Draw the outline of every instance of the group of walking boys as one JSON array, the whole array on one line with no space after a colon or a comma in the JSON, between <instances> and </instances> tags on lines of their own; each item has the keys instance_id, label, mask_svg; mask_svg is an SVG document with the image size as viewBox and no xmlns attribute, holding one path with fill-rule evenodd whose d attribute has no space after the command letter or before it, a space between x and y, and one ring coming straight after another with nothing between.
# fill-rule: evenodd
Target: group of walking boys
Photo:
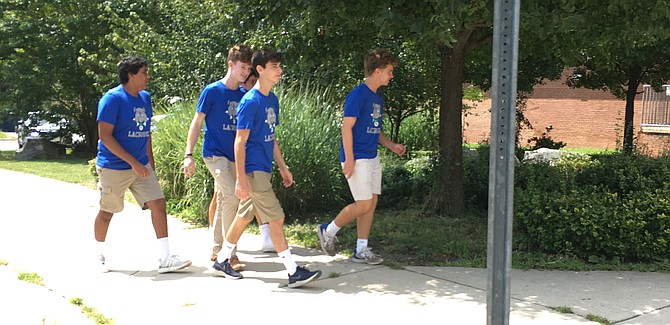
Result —
<instances>
[{"instance_id":1,"label":"group of walking boys","mask_svg":"<svg viewBox=\"0 0 670 325\"><path fill-rule=\"evenodd\" d=\"M321 270L312 271L296 264L283 231L284 213L271 185L273 161L277 166L284 186L289 187L294 183L293 176L283 157L275 131L280 122L279 102L271 87L282 79L282 53L267 49L255 52L246 44L237 44L230 49L227 58L228 68L224 78L203 87L188 133L183 166L186 178L195 174L196 166L193 151L204 123L202 155L205 164L215 181L215 189L210 208L210 221L214 242L211 255L215 272L227 278L238 279L243 277L240 272L244 267L236 253L237 243L247 225L255 218L259 221L263 240L262 251L276 251L288 272L288 287L298 287L320 278ZM150 130L152 107L150 96L146 89L149 80L147 60L130 56L122 59L118 66L120 84L105 93L99 103L97 115L99 138L96 168L99 176L100 208L94 223L95 238L100 246L99 261L104 271L108 270L104 243L112 216L123 209L125 191L130 190L141 207L150 210L159 250L159 273L173 272L189 267L192 262L171 254L168 241L166 202L156 177ZM365 81L353 89L345 99L340 156L342 172L347 179L354 201L342 209L330 223L318 225L316 230L322 249L326 254L334 256L337 231L356 219L358 237L352 260L359 263L378 264L384 260L367 245L378 197L381 193L381 165L377 150L379 143L399 155L405 154L405 147L388 139L382 131L384 99L378 92L380 86L388 86L398 59L389 51L382 48L368 52L364 59Z\"/></svg>"}]
</instances>

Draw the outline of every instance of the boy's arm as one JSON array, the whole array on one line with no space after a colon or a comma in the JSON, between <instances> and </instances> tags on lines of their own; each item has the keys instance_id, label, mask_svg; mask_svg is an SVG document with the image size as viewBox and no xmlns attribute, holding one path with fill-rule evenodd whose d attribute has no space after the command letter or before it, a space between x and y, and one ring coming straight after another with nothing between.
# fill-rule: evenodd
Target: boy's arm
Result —
<instances>
[{"instance_id":1,"label":"boy's arm","mask_svg":"<svg viewBox=\"0 0 670 325\"><path fill-rule=\"evenodd\" d=\"M243 200L249 198L249 186L245 168L246 156L246 143L250 133L250 129L237 129L234 145L235 163L236 172L237 176L235 189L235 193L238 198Z\"/></svg>"},{"instance_id":2,"label":"boy's arm","mask_svg":"<svg viewBox=\"0 0 670 325\"><path fill-rule=\"evenodd\" d=\"M151 133L148 138L147 149L147 154L149 159L149 163L152 168L154 171L156 170L154 157L153 153L152 142L152 138Z\"/></svg>"},{"instance_id":3,"label":"boy's arm","mask_svg":"<svg viewBox=\"0 0 670 325\"><path fill-rule=\"evenodd\" d=\"M145 166L139 162L136 158L126 151L113 136L114 125L103 121L98 121L98 131L100 139L107 149L108 149L115 155L128 163L136 174L140 177L145 177L149 175L149 173ZM149 145L146 150L150 150Z\"/></svg>"},{"instance_id":4,"label":"boy's arm","mask_svg":"<svg viewBox=\"0 0 670 325\"><path fill-rule=\"evenodd\" d=\"M349 179L353 175L355 163L354 155L353 150L353 132L352 130L356 122L357 118L355 117L344 117L343 120L341 129L343 146L345 158L344 166L342 171L346 178Z\"/></svg>"},{"instance_id":5,"label":"boy's arm","mask_svg":"<svg viewBox=\"0 0 670 325\"><path fill-rule=\"evenodd\" d=\"M385 136L383 132L380 132L379 141L380 144L385 147L389 149L400 156L401 156L405 153L406 149L402 144L395 143L390 140Z\"/></svg>"},{"instance_id":6,"label":"boy's arm","mask_svg":"<svg viewBox=\"0 0 670 325\"><path fill-rule=\"evenodd\" d=\"M273 156L281 174L284 186L287 187L291 186L293 183L293 176L285 162L278 143L277 139L275 139L274 144Z\"/></svg>"},{"instance_id":7,"label":"boy's arm","mask_svg":"<svg viewBox=\"0 0 670 325\"><path fill-rule=\"evenodd\" d=\"M202 124L204 119L206 115L201 112L196 112L190 125L187 137L187 140L183 168L186 177L189 178L195 174L195 169L196 167L192 156L194 148L202 128Z\"/></svg>"}]
</instances>

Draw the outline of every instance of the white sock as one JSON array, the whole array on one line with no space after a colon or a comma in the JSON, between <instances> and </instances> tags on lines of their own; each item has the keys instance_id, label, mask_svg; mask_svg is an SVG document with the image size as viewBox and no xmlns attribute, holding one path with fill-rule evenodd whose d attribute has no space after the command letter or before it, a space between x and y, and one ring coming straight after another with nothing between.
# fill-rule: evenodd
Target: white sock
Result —
<instances>
[{"instance_id":1,"label":"white sock","mask_svg":"<svg viewBox=\"0 0 670 325\"><path fill-rule=\"evenodd\" d=\"M222 248L217 257L217 262L221 263L231 257L232 253L236 246L236 244L233 244L224 239L224 241L222 245Z\"/></svg>"},{"instance_id":2,"label":"white sock","mask_svg":"<svg viewBox=\"0 0 670 325\"><path fill-rule=\"evenodd\" d=\"M297 269L297 265L293 259L292 256L290 249L287 249L283 251L278 253L278 256L282 258L282 261L289 275L291 275L295 273Z\"/></svg>"},{"instance_id":3,"label":"white sock","mask_svg":"<svg viewBox=\"0 0 670 325\"><path fill-rule=\"evenodd\" d=\"M99 255L103 256L107 256L105 254L105 243L104 241L102 242L98 242L99 254Z\"/></svg>"},{"instance_id":4,"label":"white sock","mask_svg":"<svg viewBox=\"0 0 670 325\"><path fill-rule=\"evenodd\" d=\"M360 252L364 249L363 248L367 247L368 243L368 239L359 239L361 238L357 239L356 248L356 252Z\"/></svg>"},{"instance_id":5,"label":"white sock","mask_svg":"<svg viewBox=\"0 0 670 325\"><path fill-rule=\"evenodd\" d=\"M326 235L329 237L334 237L341 228L336 225L334 220L327 226L326 231Z\"/></svg>"},{"instance_id":6,"label":"white sock","mask_svg":"<svg viewBox=\"0 0 670 325\"><path fill-rule=\"evenodd\" d=\"M157 239L161 263L165 261L170 255L170 251L169 246L168 237L165 237Z\"/></svg>"},{"instance_id":7,"label":"white sock","mask_svg":"<svg viewBox=\"0 0 670 325\"><path fill-rule=\"evenodd\" d=\"M263 246L267 246L267 245L269 242L271 247L272 242L270 237L269 224L265 223L267 224L263 224L259 225L261 236L263 242Z\"/></svg>"}]
</instances>

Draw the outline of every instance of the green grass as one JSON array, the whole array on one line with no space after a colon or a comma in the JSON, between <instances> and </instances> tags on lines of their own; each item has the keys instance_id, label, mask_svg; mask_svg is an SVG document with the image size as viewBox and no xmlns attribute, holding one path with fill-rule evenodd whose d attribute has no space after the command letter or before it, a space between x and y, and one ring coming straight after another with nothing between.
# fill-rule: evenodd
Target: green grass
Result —
<instances>
[{"instance_id":1,"label":"green grass","mask_svg":"<svg viewBox=\"0 0 670 325\"><path fill-rule=\"evenodd\" d=\"M0 266L5 266L9 264L8 262L4 260L0 260Z\"/></svg>"},{"instance_id":2,"label":"green grass","mask_svg":"<svg viewBox=\"0 0 670 325\"><path fill-rule=\"evenodd\" d=\"M94 189L96 188L96 179L90 174L88 163L89 158L83 157L68 157L63 159L51 160L19 161L13 160L15 153L14 151L0 151L0 169L5 169L20 172L34 174L43 177L55 179L71 183L79 184Z\"/></svg>"},{"instance_id":3,"label":"green grass","mask_svg":"<svg viewBox=\"0 0 670 325\"><path fill-rule=\"evenodd\" d=\"M557 312L567 314L574 314L573 310L569 307L565 306L560 306L556 307L551 307L549 308Z\"/></svg>"},{"instance_id":4,"label":"green grass","mask_svg":"<svg viewBox=\"0 0 670 325\"><path fill-rule=\"evenodd\" d=\"M18 277L19 280L27 282L36 284L42 286L44 286L44 280L39 274L31 272L19 272Z\"/></svg>"},{"instance_id":5,"label":"green grass","mask_svg":"<svg viewBox=\"0 0 670 325\"><path fill-rule=\"evenodd\" d=\"M0 139L5 139L10 138L9 135L5 134L7 133L1 132L0 133Z\"/></svg>"},{"instance_id":6,"label":"green grass","mask_svg":"<svg viewBox=\"0 0 670 325\"><path fill-rule=\"evenodd\" d=\"M110 325L115 324L114 320L106 317L100 312L96 309L92 307L87 306L83 303L83 299L79 298L71 298L70 303L77 306L81 308L83 313L90 319L94 321L96 324L103 325Z\"/></svg>"},{"instance_id":7,"label":"green grass","mask_svg":"<svg viewBox=\"0 0 670 325\"><path fill-rule=\"evenodd\" d=\"M562 148L561 151L565 151L590 155L599 154L611 154L617 152L617 150L613 149L608 149L588 148Z\"/></svg>"},{"instance_id":8,"label":"green grass","mask_svg":"<svg viewBox=\"0 0 670 325\"><path fill-rule=\"evenodd\" d=\"M591 321L601 323L599 324L607 325L611 324L611 322L605 318L603 317L592 314L587 314L585 317L586 319Z\"/></svg>"}]
</instances>

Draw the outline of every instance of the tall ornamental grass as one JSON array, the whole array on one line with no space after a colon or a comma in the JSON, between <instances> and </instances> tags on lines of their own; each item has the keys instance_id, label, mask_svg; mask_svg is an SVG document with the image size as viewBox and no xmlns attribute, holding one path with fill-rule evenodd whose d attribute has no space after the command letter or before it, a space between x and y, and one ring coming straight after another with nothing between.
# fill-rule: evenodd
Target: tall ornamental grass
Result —
<instances>
[{"instance_id":1,"label":"tall ornamental grass","mask_svg":"<svg viewBox=\"0 0 670 325\"><path fill-rule=\"evenodd\" d=\"M288 216L293 219L303 219L312 214L341 208L346 203L352 200L345 179L342 175L339 160L339 152L341 144L341 136L340 132L342 103L335 101L329 88L317 87L309 83L300 83L293 85L284 85L276 90L280 101L280 112L277 136L282 153L293 175L295 184L285 189L281 184L281 176L275 168L273 179L274 190Z\"/></svg>"},{"instance_id":2,"label":"tall ornamental grass","mask_svg":"<svg viewBox=\"0 0 670 325\"><path fill-rule=\"evenodd\" d=\"M152 134L152 142L156 164L156 172L168 203L168 212L196 224L207 225L208 221L207 211L213 192L214 182L201 157L202 134L199 138L193 151L196 168L196 174L189 179L184 176L183 169L184 152L188 130L195 111L196 100L185 100L169 106L161 107L166 112L166 117L154 123L156 128Z\"/></svg>"}]
</instances>

